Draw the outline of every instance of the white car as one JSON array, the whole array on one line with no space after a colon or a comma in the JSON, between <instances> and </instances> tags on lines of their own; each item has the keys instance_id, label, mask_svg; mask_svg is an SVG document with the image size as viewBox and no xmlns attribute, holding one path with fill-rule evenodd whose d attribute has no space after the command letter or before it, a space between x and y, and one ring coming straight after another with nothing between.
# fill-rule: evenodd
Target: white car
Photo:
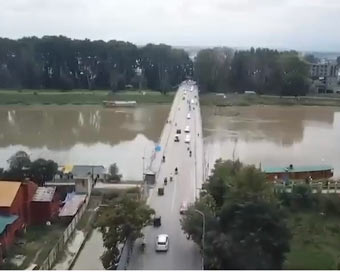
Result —
<instances>
[{"instance_id":1,"label":"white car","mask_svg":"<svg viewBox=\"0 0 340 272\"><path fill-rule=\"evenodd\" d=\"M195 104L195 103L194 99L191 99L191 104Z\"/></svg>"},{"instance_id":2,"label":"white car","mask_svg":"<svg viewBox=\"0 0 340 272\"><path fill-rule=\"evenodd\" d=\"M190 143L191 138L190 135L191 134L187 134L185 137L185 143Z\"/></svg>"},{"instance_id":3,"label":"white car","mask_svg":"<svg viewBox=\"0 0 340 272\"><path fill-rule=\"evenodd\" d=\"M184 133L190 133L190 127L188 126L186 126L184 131L186 132Z\"/></svg>"},{"instance_id":4,"label":"white car","mask_svg":"<svg viewBox=\"0 0 340 272\"><path fill-rule=\"evenodd\" d=\"M156 241L156 245L155 250L158 251L168 251L169 245L169 238L167 234L159 234L161 235L157 235Z\"/></svg>"},{"instance_id":5,"label":"white car","mask_svg":"<svg viewBox=\"0 0 340 272\"><path fill-rule=\"evenodd\" d=\"M184 201L181 203L180 210L180 214L184 214L188 209L188 205L186 201Z\"/></svg>"},{"instance_id":6,"label":"white car","mask_svg":"<svg viewBox=\"0 0 340 272\"><path fill-rule=\"evenodd\" d=\"M187 114L187 119L190 119L191 117L190 113Z\"/></svg>"}]
</instances>

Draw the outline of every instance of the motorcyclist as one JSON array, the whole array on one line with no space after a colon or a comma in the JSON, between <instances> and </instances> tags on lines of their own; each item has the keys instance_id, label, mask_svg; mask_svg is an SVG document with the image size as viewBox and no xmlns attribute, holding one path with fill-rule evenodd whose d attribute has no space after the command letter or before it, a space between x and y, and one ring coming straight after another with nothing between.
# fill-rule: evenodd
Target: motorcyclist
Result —
<instances>
[{"instance_id":1,"label":"motorcyclist","mask_svg":"<svg viewBox=\"0 0 340 272\"><path fill-rule=\"evenodd\" d=\"M163 154L162 161L165 162L165 156Z\"/></svg>"},{"instance_id":2,"label":"motorcyclist","mask_svg":"<svg viewBox=\"0 0 340 272\"><path fill-rule=\"evenodd\" d=\"M191 149L189 153L190 157L192 156L192 152Z\"/></svg>"},{"instance_id":3,"label":"motorcyclist","mask_svg":"<svg viewBox=\"0 0 340 272\"><path fill-rule=\"evenodd\" d=\"M178 168L176 166L175 170L175 174L178 174Z\"/></svg>"},{"instance_id":4,"label":"motorcyclist","mask_svg":"<svg viewBox=\"0 0 340 272\"><path fill-rule=\"evenodd\" d=\"M165 176L164 181L164 185L167 185L167 178Z\"/></svg>"}]
</instances>

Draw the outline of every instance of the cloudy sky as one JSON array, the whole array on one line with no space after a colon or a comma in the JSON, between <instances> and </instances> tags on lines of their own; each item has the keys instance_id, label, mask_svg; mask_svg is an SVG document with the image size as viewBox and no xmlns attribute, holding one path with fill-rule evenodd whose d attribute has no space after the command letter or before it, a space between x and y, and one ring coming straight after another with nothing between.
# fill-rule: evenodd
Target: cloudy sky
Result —
<instances>
[{"instance_id":1,"label":"cloudy sky","mask_svg":"<svg viewBox=\"0 0 340 272\"><path fill-rule=\"evenodd\" d=\"M139 45L145 44L149 42L185 46L202 46L265 47L306 50L340 51L340 0L0 0L0 37L20 38L24 36L63 35L74 38L84 38L108 40L113 39L130 41Z\"/></svg>"}]
</instances>

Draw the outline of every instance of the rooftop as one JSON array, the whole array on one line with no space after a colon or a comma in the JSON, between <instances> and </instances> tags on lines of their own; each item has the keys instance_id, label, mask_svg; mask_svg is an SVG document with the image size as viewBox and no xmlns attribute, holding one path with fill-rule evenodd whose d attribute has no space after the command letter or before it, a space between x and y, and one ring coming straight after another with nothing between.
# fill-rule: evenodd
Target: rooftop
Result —
<instances>
[{"instance_id":1,"label":"rooftop","mask_svg":"<svg viewBox=\"0 0 340 272\"><path fill-rule=\"evenodd\" d=\"M22 182L6 181L0 181L0 207L9 207L11 206L20 187L21 183Z\"/></svg>"},{"instance_id":2,"label":"rooftop","mask_svg":"<svg viewBox=\"0 0 340 272\"><path fill-rule=\"evenodd\" d=\"M104 166L98 165L67 165L59 167L59 170L65 174L72 173L73 177L87 177L92 174L95 176L98 174L101 175L105 173L105 169Z\"/></svg>"},{"instance_id":3,"label":"rooftop","mask_svg":"<svg viewBox=\"0 0 340 272\"><path fill-rule=\"evenodd\" d=\"M300 172L307 172L324 171L333 170L333 167L329 165L323 165L303 166L295 166L294 164L292 168L288 167L290 166L282 167L278 166L273 167L269 166L265 166L263 167L263 171L266 173L278 173L287 172L291 173Z\"/></svg>"},{"instance_id":4,"label":"rooftop","mask_svg":"<svg viewBox=\"0 0 340 272\"><path fill-rule=\"evenodd\" d=\"M0 215L0 234L5 230L6 226L11 224L19 217L16 215L4 216Z\"/></svg>"},{"instance_id":5,"label":"rooftop","mask_svg":"<svg viewBox=\"0 0 340 272\"><path fill-rule=\"evenodd\" d=\"M161 234L159 235L158 236L158 242L162 243L166 242L168 235L166 234Z\"/></svg>"},{"instance_id":6,"label":"rooftop","mask_svg":"<svg viewBox=\"0 0 340 272\"><path fill-rule=\"evenodd\" d=\"M85 200L86 199L86 195L77 195L73 193L69 193L66 197L64 206L63 207L59 213L59 216L74 216L77 212L79 208Z\"/></svg>"},{"instance_id":7,"label":"rooftop","mask_svg":"<svg viewBox=\"0 0 340 272\"><path fill-rule=\"evenodd\" d=\"M32 201L41 202L51 202L55 193L56 189L56 187L38 187L38 188L35 193L33 197Z\"/></svg>"}]
</instances>

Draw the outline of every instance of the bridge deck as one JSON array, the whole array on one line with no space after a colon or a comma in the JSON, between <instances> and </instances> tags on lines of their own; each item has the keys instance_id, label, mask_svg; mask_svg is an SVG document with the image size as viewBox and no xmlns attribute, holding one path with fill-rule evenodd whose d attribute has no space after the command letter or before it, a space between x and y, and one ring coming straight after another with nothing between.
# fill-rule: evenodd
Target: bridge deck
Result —
<instances>
[{"instance_id":1,"label":"bridge deck","mask_svg":"<svg viewBox=\"0 0 340 272\"><path fill-rule=\"evenodd\" d=\"M162 219L162 225L157 228L151 226L144 229L147 245L143 252L140 250L140 241L136 241L135 245L128 268L139 270L169 269L173 270L186 269L201 269L201 257L198 247L191 240L187 240L180 226L180 216L179 212L180 206L183 201L190 203L195 201L201 187L203 179L203 148L201 116L198 95L198 90L196 86L185 83L180 86L174 99L168 120L170 121L164 127L160 140L161 151L156 152L151 164L151 170L156 172L156 186L151 192L148 203ZM163 233L169 235L169 251L165 253L155 253L155 240L157 235ZM164 196L157 196L157 187L165 187L165 192ZM177 129L181 129L180 142L174 142L175 135ZM189 145L184 142L186 134L191 136ZM167 186L163 186L163 181L166 176L168 180ZM174 175L174 168L178 166L179 174ZM190 126L190 133L184 132L186 126ZM163 154L166 158L165 164L161 162ZM194 100L194 104L189 107L188 101ZM173 182L169 181L170 174L174 176ZM192 152L192 157L189 156L188 147ZM186 118L190 112L190 119Z\"/></svg>"}]
</instances>

